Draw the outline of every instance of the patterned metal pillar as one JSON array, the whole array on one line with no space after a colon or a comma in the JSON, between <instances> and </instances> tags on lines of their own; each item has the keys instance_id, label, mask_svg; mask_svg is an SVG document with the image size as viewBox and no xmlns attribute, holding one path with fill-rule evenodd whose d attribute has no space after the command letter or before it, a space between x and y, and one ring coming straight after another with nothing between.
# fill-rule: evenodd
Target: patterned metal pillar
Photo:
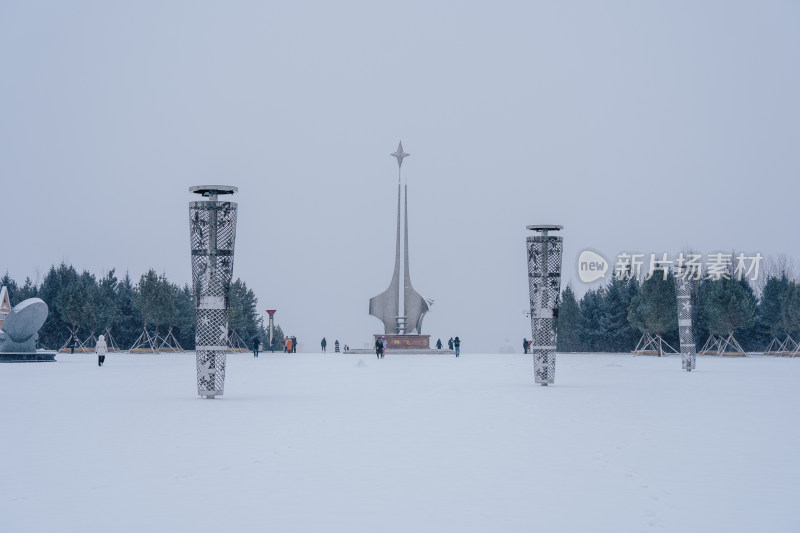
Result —
<instances>
[{"instance_id":1,"label":"patterned metal pillar","mask_svg":"<svg viewBox=\"0 0 800 533\"><path fill-rule=\"evenodd\" d=\"M682 358L682 368L689 372L695 368L696 358L696 349L692 327L691 284L680 271L675 277L676 281L676 285L680 347Z\"/></svg>"},{"instance_id":2,"label":"patterned metal pillar","mask_svg":"<svg viewBox=\"0 0 800 533\"><path fill-rule=\"evenodd\" d=\"M210 398L223 394L224 386L228 325L228 299L232 277L236 227L237 203L217 201L218 195L232 194L238 191L237 187L218 185L190 187L191 192L207 197L208 201L190 202L190 236L192 260L192 277L194 289L196 310L196 358L198 395Z\"/></svg>"},{"instance_id":3,"label":"patterned metal pillar","mask_svg":"<svg viewBox=\"0 0 800 533\"><path fill-rule=\"evenodd\" d=\"M563 243L562 236L549 236L547 232L561 230L564 226L552 225L533 225L526 228L541 233L527 238L528 268L530 303L530 312L532 332L532 348L535 382L544 386L554 383L556 352L558 306L560 290Z\"/></svg>"}]
</instances>

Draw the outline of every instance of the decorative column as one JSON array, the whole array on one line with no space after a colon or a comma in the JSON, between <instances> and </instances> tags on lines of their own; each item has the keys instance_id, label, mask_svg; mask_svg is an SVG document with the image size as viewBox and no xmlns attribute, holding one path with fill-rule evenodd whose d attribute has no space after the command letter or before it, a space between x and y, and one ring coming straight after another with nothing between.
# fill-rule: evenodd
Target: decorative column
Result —
<instances>
[{"instance_id":1,"label":"decorative column","mask_svg":"<svg viewBox=\"0 0 800 533\"><path fill-rule=\"evenodd\" d=\"M562 262L563 240L561 236L550 236L548 232L561 230L564 226L556 225L533 225L526 228L540 234L527 238L528 269L532 336L532 348L535 382L545 386L554 382L556 354L557 324Z\"/></svg>"},{"instance_id":2,"label":"decorative column","mask_svg":"<svg viewBox=\"0 0 800 533\"><path fill-rule=\"evenodd\" d=\"M198 394L206 398L213 398L224 393L224 386L228 325L228 301L233 268L237 206L236 202L218 202L218 196L238 192L238 187L222 185L191 186L190 191L209 199L190 203L190 236L192 260L192 273L196 310L196 357Z\"/></svg>"},{"instance_id":3,"label":"decorative column","mask_svg":"<svg viewBox=\"0 0 800 533\"><path fill-rule=\"evenodd\" d=\"M692 285L686 278L684 272L677 272L675 277L676 281L676 286L680 347L682 358L682 368L687 371L691 372L695 368L696 358L696 348L693 334L692 323L691 290Z\"/></svg>"}]
</instances>

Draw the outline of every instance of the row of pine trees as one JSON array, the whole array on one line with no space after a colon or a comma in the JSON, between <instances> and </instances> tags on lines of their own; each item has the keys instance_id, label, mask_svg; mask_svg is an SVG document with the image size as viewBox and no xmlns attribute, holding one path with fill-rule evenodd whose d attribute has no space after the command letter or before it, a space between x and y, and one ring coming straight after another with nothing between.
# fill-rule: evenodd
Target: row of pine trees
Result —
<instances>
[{"instance_id":1,"label":"row of pine trees","mask_svg":"<svg viewBox=\"0 0 800 533\"><path fill-rule=\"evenodd\" d=\"M665 278L659 273L644 281L612 278L607 285L588 290L579 301L570 285L562 291L558 320L558 352L631 352L643 334L659 335L673 347L679 347L675 279L671 272ZM698 351L711 335L726 337L732 333L745 351L764 351L775 337L782 339L789 335L797 339L800 333L800 285L784 272L768 277L758 298L748 280L725 277L716 280L704 279L691 281L693 326Z\"/></svg>"},{"instance_id":2,"label":"row of pine trees","mask_svg":"<svg viewBox=\"0 0 800 533\"><path fill-rule=\"evenodd\" d=\"M19 286L7 273L0 280L0 285L6 286L12 306L28 298L39 297L49 305L49 317L39 332L39 346L57 350L68 341L73 329L81 339L110 331L121 349L128 349L146 329L165 335L170 328L183 349L194 350L195 301L190 285L178 286L151 269L135 283L127 273L119 280L114 269L99 278L87 271L78 274L74 266L63 264L51 267L38 286L28 278ZM655 275L644 281L612 278L607 285L588 290L579 301L569 285L562 293L558 319L558 352L631 352L643 334L659 335L673 347L679 346L675 280L671 272L666 277ZM775 337L781 339L789 335L800 340L800 285L784 272L768 277L758 298L747 280L730 278L692 280L692 306L695 341L699 350L710 335L727 336L732 333L745 351L763 351ZM237 279L230 287L229 307L230 311L229 328L249 345L257 335L267 350L268 336L258 313L256 297L243 281ZM284 335L277 325L272 348L280 350Z\"/></svg>"},{"instance_id":3,"label":"row of pine trees","mask_svg":"<svg viewBox=\"0 0 800 533\"><path fill-rule=\"evenodd\" d=\"M6 273L0 280L0 286L6 286L12 307L28 298L37 297L48 303L49 311L47 320L39 332L39 346L49 349L59 349L70 340L72 330L81 339L90 338L92 334L105 334L108 329L121 349L129 349L145 330L166 335L171 327L174 336L184 349L193 350L195 345L195 302L192 288L187 284L182 287L170 282L164 275L151 270L144 274L135 283L127 272L120 280L113 269L100 278L87 271L80 273L72 266L63 263L58 266L52 266L39 285L27 278L21 286ZM254 337L259 336L263 347L267 347L268 336L257 310L257 300L252 290L238 278L230 287L229 306L229 328L250 346ZM275 348L279 350L283 334L277 325L274 337Z\"/></svg>"}]
</instances>

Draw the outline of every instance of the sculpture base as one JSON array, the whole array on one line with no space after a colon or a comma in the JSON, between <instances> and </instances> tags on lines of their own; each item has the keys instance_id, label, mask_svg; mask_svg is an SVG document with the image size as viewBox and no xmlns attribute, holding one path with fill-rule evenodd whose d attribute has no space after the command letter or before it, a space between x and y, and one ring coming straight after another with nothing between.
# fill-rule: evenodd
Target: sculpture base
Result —
<instances>
[{"instance_id":1,"label":"sculpture base","mask_svg":"<svg viewBox=\"0 0 800 533\"><path fill-rule=\"evenodd\" d=\"M6 352L4 353L0 353L0 362L55 362L55 352L38 352L22 353Z\"/></svg>"},{"instance_id":2,"label":"sculpture base","mask_svg":"<svg viewBox=\"0 0 800 533\"><path fill-rule=\"evenodd\" d=\"M430 335L420 335L410 334L396 335L392 334L388 335L379 334L375 334L374 337L376 341L380 337L385 337L386 341L385 349L393 351L414 350L430 350Z\"/></svg>"}]
</instances>

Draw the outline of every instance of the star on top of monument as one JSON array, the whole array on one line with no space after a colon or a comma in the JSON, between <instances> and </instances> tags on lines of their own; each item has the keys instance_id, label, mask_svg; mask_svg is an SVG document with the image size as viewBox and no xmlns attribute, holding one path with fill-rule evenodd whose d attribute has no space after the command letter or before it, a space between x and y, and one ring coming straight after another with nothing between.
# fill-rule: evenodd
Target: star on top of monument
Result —
<instances>
[{"instance_id":1,"label":"star on top of monument","mask_svg":"<svg viewBox=\"0 0 800 533\"><path fill-rule=\"evenodd\" d=\"M398 166L401 167L403 158L410 156L410 154L404 152L402 145L402 141L400 141L396 152L389 155L396 157L398 162Z\"/></svg>"},{"instance_id":2,"label":"star on top of monument","mask_svg":"<svg viewBox=\"0 0 800 533\"><path fill-rule=\"evenodd\" d=\"M684 302L682 303L683 311L688 312L691 310L691 304L688 302Z\"/></svg>"}]
</instances>

